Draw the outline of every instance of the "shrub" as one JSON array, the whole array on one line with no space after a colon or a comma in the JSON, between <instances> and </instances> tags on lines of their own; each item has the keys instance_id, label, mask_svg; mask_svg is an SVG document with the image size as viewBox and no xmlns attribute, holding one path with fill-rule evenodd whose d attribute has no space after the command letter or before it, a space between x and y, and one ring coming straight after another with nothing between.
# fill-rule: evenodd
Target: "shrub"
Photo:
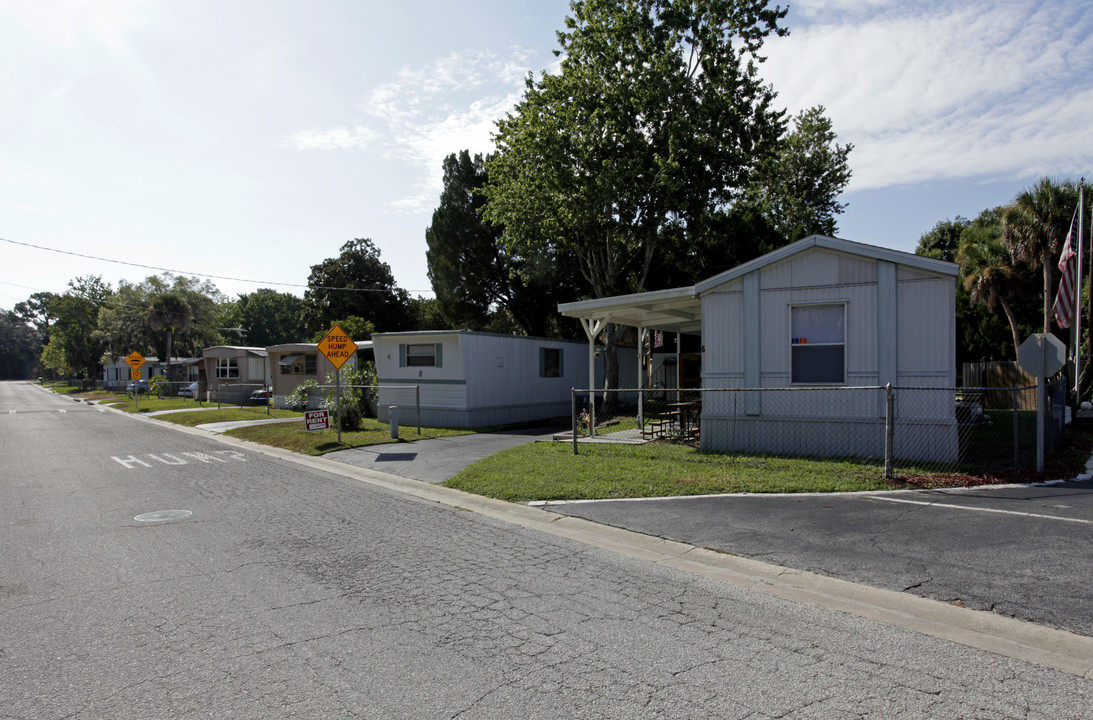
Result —
<instances>
[{"instance_id":1,"label":"shrub","mask_svg":"<svg viewBox=\"0 0 1093 720\"><path fill-rule=\"evenodd\" d=\"M343 430L351 431L359 429L364 418L374 416L369 401L374 394L377 381L375 366L371 361L342 369L340 381L342 400L341 404L340 425ZM337 411L337 398L332 390L324 396L321 407L333 414ZM326 385L335 384L335 375L331 373L326 376Z\"/></svg>"},{"instance_id":2,"label":"shrub","mask_svg":"<svg viewBox=\"0 0 1093 720\"><path fill-rule=\"evenodd\" d=\"M290 393L286 397L285 401L288 408L294 411L303 411L308 409L308 405L309 389L317 386L317 382L313 380L306 380L299 385Z\"/></svg>"}]
</instances>

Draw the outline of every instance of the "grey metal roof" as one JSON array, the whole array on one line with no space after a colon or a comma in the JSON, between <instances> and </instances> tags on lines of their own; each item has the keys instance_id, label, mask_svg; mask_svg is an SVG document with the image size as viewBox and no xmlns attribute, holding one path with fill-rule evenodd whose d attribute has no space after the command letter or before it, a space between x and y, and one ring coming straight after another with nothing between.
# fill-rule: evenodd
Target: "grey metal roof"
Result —
<instances>
[{"instance_id":1,"label":"grey metal roof","mask_svg":"<svg viewBox=\"0 0 1093 720\"><path fill-rule=\"evenodd\" d=\"M696 291L700 294L758 269L781 261L800 253L816 247L824 248L838 252L907 266L927 272L955 277L959 276L959 266L953 263L903 252L820 235L813 235L790 244L700 282L695 285Z\"/></svg>"},{"instance_id":2,"label":"grey metal roof","mask_svg":"<svg viewBox=\"0 0 1093 720\"><path fill-rule=\"evenodd\" d=\"M959 276L959 266L952 263L894 250L818 235L813 235L690 286L671 289L559 304L558 309L563 316L592 320L603 320L622 325L686 333L699 333L701 329L701 294L763 267L783 260L816 247L825 248L833 251L900 264L931 273L954 277Z\"/></svg>"},{"instance_id":3,"label":"grey metal roof","mask_svg":"<svg viewBox=\"0 0 1093 720\"><path fill-rule=\"evenodd\" d=\"M694 286L677 288L560 304L557 308L561 314L570 317L589 319L604 319L610 322L633 327L644 327L674 332L699 333L701 328L701 303Z\"/></svg>"}]
</instances>

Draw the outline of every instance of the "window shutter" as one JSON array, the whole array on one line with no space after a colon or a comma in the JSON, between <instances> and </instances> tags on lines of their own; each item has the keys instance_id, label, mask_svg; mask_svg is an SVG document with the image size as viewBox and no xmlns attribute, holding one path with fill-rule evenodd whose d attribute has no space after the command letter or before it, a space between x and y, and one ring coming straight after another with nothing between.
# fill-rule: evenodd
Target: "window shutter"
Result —
<instances>
[{"instance_id":1,"label":"window shutter","mask_svg":"<svg viewBox=\"0 0 1093 720\"><path fill-rule=\"evenodd\" d=\"M539 366L539 371L538 375L540 378L545 377L545 348L541 347L538 348Z\"/></svg>"},{"instance_id":2,"label":"window shutter","mask_svg":"<svg viewBox=\"0 0 1093 720\"><path fill-rule=\"evenodd\" d=\"M443 346L442 343L435 343L435 367L440 368L442 367L442 350Z\"/></svg>"},{"instance_id":3,"label":"window shutter","mask_svg":"<svg viewBox=\"0 0 1093 720\"><path fill-rule=\"evenodd\" d=\"M399 367L407 367L406 350L406 344L400 342L399 346Z\"/></svg>"},{"instance_id":4,"label":"window shutter","mask_svg":"<svg viewBox=\"0 0 1093 720\"><path fill-rule=\"evenodd\" d=\"M564 366L564 348L558 348L558 377L565 377Z\"/></svg>"}]
</instances>

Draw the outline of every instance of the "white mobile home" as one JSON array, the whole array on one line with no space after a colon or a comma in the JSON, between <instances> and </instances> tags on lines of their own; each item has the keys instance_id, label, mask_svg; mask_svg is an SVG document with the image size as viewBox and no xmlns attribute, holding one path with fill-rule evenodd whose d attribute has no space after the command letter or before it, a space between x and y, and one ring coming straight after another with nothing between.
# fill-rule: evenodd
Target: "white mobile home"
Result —
<instances>
[{"instance_id":1,"label":"white mobile home","mask_svg":"<svg viewBox=\"0 0 1093 720\"><path fill-rule=\"evenodd\" d=\"M571 389L588 387L588 347L584 343L460 330L380 333L372 335L379 385L378 407L380 419L387 422L388 406L397 405L404 414L415 406L416 398L420 397L421 425L442 427L479 427L527 422L569 416L571 407ZM400 423L414 417L400 414Z\"/></svg>"},{"instance_id":2,"label":"white mobile home","mask_svg":"<svg viewBox=\"0 0 1093 720\"><path fill-rule=\"evenodd\" d=\"M853 387L890 385L937 390L918 392L916 402L900 403L896 410L900 423L916 425L916 432L897 435L896 456L937 460L955 459L958 451L953 391L955 384L955 264L833 238L814 235L689 287L560 305L562 314L580 318L588 330L608 320L644 328L701 334L702 388L800 390L811 392L705 393L701 413L701 442L704 449L779 452L790 446L820 455L861 454L883 453L884 397L879 391L844 391Z\"/></svg>"}]
</instances>

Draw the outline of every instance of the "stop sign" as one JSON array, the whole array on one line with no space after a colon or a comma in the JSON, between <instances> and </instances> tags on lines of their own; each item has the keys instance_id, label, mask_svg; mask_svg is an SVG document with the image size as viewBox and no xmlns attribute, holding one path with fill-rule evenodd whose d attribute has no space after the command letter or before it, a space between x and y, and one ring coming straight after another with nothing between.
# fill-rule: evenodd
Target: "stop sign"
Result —
<instances>
[{"instance_id":1,"label":"stop sign","mask_svg":"<svg viewBox=\"0 0 1093 720\"><path fill-rule=\"evenodd\" d=\"M1038 333L1030 336L1024 341L1018 349L1018 362L1023 369L1034 377L1040 377L1042 372L1042 377L1051 377L1063 367L1066 361L1066 346L1051 333ZM1044 361L1041 369L1041 357ZM1041 351L1041 341L1044 345Z\"/></svg>"}]
</instances>

